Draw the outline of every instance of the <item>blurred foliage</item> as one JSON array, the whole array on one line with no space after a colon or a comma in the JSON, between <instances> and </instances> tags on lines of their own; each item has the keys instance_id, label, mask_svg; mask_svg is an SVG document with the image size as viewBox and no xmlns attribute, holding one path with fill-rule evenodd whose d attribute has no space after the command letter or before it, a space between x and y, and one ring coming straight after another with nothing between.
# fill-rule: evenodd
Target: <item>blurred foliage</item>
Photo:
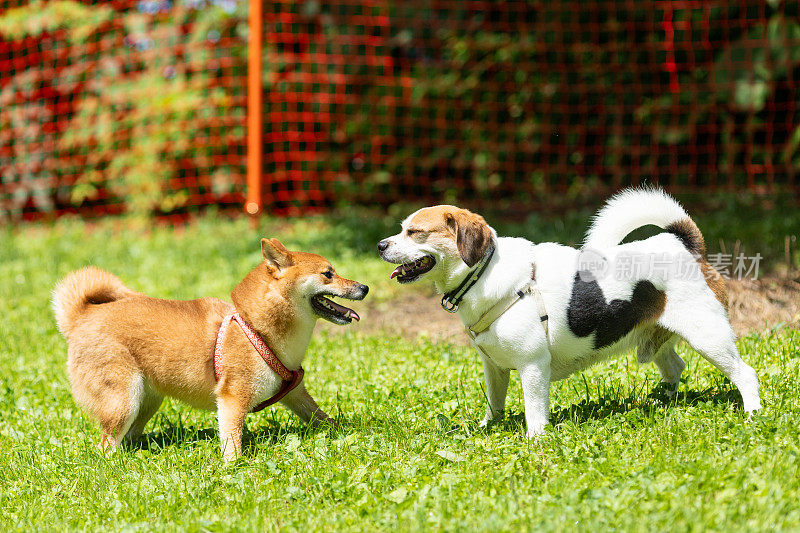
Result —
<instances>
[{"instance_id":1,"label":"blurred foliage","mask_svg":"<svg viewBox=\"0 0 800 533\"><path fill-rule=\"evenodd\" d=\"M47 212L54 208L53 192L58 184L56 160L49 156L55 146L55 134L46 127L54 121L55 115L51 105L39 96L44 82L41 70L30 70L17 75L0 92L0 153L14 162L0 168L0 183L6 186L14 186L9 196L0 208L0 222L9 217L18 218L27 202L32 202L36 209Z\"/></svg>"},{"instance_id":2,"label":"blurred foliage","mask_svg":"<svg viewBox=\"0 0 800 533\"><path fill-rule=\"evenodd\" d=\"M33 37L41 43L43 64L58 62L59 68L28 69L18 73L0 92L0 148L10 149L14 161L0 179L16 185L7 216L17 216L30 199L38 210L49 211L58 203L78 205L109 197L123 202L128 212L138 215L172 211L188 204L190 192L182 182L184 169L210 169L211 183L200 183L200 192L221 199L237 191L235 177L243 174L243 165L216 162L215 157L229 154L244 139L243 112L237 114L231 109L244 106L244 87L231 82L231 76L242 78L246 71L246 3L231 1L208 2L193 0L174 5L163 1L140 1L137 10L114 13L110 8L65 1L42 4L35 2L0 15L0 33L7 38ZM221 51L215 46L224 39L227 47ZM219 63L224 57L226 73ZM64 178L78 176L72 183Z\"/></svg>"},{"instance_id":3,"label":"blurred foliage","mask_svg":"<svg viewBox=\"0 0 800 533\"><path fill-rule=\"evenodd\" d=\"M741 111L761 112L774 89L773 82L786 78L792 69L800 63L800 23L777 12L764 23L751 28L739 39L721 53L715 63L714 81L720 88L719 97L732 103L735 108ZM753 47L754 42L764 43L759 47Z\"/></svg>"},{"instance_id":4,"label":"blurred foliage","mask_svg":"<svg viewBox=\"0 0 800 533\"><path fill-rule=\"evenodd\" d=\"M795 270L800 268L800 213L790 195L778 195L767 197L751 194L718 194L714 195L681 194L675 195L698 225L707 245L708 254L719 253L743 253L750 257L760 253L763 260L761 267L766 272L783 271L787 268ZM589 205L575 209L570 209L556 216L551 213L540 213L535 210L522 221L510 221L502 211L489 211L486 218L497 230L499 234L525 237L535 242L553 241L577 247L581 245L592 218L601 204L599 200ZM645 226L634 231L623 241L628 242L647 238L664 230L652 226ZM786 256L786 242L788 238L790 257Z\"/></svg>"},{"instance_id":5,"label":"blurred foliage","mask_svg":"<svg viewBox=\"0 0 800 533\"><path fill-rule=\"evenodd\" d=\"M800 266L800 212L789 195L769 197L745 193L712 195L684 194L675 195L698 225L705 239L709 254L722 252L730 254L735 250L748 255L761 254L763 261L761 267L763 272L773 272L788 268L796 271ZM302 244L309 249L323 250L323 254L341 253L346 250L367 256L373 254L378 241L399 231L401 221L422 204L395 204L384 210L373 208L352 208L336 210L324 217L303 217L280 228L280 232L303 236ZM510 217L508 211L495 207L487 207L479 211L500 236L522 237L536 243L555 242L574 247L580 247L593 217L606 198L597 198L585 205L565 207L555 211L532 206L518 217ZM664 231L653 226L646 226L633 231L624 241L641 240ZM325 221L324 225L315 227L315 231L306 231L312 220ZM787 266L786 243L788 238L790 246ZM270 223L268 219L263 225L266 229Z\"/></svg>"},{"instance_id":6,"label":"blurred foliage","mask_svg":"<svg viewBox=\"0 0 800 533\"><path fill-rule=\"evenodd\" d=\"M599 1L580 9L571 1L469 4L387 0L380 2L278 2L265 4L264 106L267 195L278 204L365 201L385 204L419 198L490 205L499 200L519 203L553 196L554 187L565 200L646 180L677 188L767 186L779 190L800 167L800 107L794 87L800 75L800 27L797 3L760 0L733 3L723 0L688 5L645 0L621 7L617 1ZM138 0L126 8L61 1L32 3L0 13L0 41L13 55L29 54L28 63L0 84L0 163L0 181L8 192L0 216L16 218L26 209L49 211L65 207L115 203L139 215L176 211L195 204L241 200L244 171L247 2L236 0ZM675 35L665 30L668 17Z\"/></svg>"},{"instance_id":7,"label":"blurred foliage","mask_svg":"<svg viewBox=\"0 0 800 533\"><path fill-rule=\"evenodd\" d=\"M40 0L36 0L25 6L8 10L0 19L0 34L9 39L21 39L25 37L38 37L46 32L51 33L57 30L66 30L66 37L74 44L81 44L104 23L113 18L114 12L111 8L102 5L86 6L70 0L53 1L45 3Z\"/></svg>"},{"instance_id":8,"label":"blurred foliage","mask_svg":"<svg viewBox=\"0 0 800 533\"><path fill-rule=\"evenodd\" d=\"M348 130L361 134L343 147L351 154L370 153L370 135L394 139L396 148L378 164L366 163L357 183L366 197L381 192L387 197L422 194L446 201L516 199L545 198L555 185L561 193L576 195L603 185L619 186L649 180L669 186L691 188L724 184L734 188L751 182L781 186L800 170L800 113L795 86L800 75L800 27L797 3L750 0L739 3L718 0L691 5L644 1L624 5L611 1L594 2L582 8L572 1L539 2L522 9L514 2L477 12L469 6L423 2L391 2L389 21L393 22L387 55L392 57L397 90L385 87L385 80L360 90L361 112L349 117ZM387 112L387 99L402 93L402 104ZM665 19L670 18L675 35L666 32ZM399 89L411 79L410 95Z\"/></svg>"}]
</instances>

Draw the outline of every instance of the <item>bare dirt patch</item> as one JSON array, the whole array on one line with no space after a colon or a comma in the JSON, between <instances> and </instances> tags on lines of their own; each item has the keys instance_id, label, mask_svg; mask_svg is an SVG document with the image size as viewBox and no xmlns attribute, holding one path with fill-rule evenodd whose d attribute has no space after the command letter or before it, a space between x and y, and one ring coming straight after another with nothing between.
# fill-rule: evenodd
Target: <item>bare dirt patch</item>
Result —
<instances>
[{"instance_id":1,"label":"bare dirt patch","mask_svg":"<svg viewBox=\"0 0 800 533\"><path fill-rule=\"evenodd\" d=\"M456 315L445 312L439 305L441 296L413 288L409 292L396 298L367 307L362 313L364 321L351 327L363 333L375 333L382 332L414 339L422 335L436 339L464 344L468 342L460 320ZM800 329L800 272L793 275L781 277L767 277L757 280L727 280L729 298L731 323L737 335L741 336L778 326Z\"/></svg>"},{"instance_id":2,"label":"bare dirt patch","mask_svg":"<svg viewBox=\"0 0 800 533\"><path fill-rule=\"evenodd\" d=\"M728 288L731 322L736 333L740 336L778 326L800 329L800 271L785 277L767 277L757 280L729 280L727 284Z\"/></svg>"},{"instance_id":3,"label":"bare dirt patch","mask_svg":"<svg viewBox=\"0 0 800 533\"><path fill-rule=\"evenodd\" d=\"M357 325L360 331L368 333L384 332L390 334L415 339L421 336L428 336L435 339L467 344L467 339L461 322L457 315L448 313L440 307L441 296L412 289L399 297L371 306L363 313L364 317L363 322Z\"/></svg>"}]
</instances>

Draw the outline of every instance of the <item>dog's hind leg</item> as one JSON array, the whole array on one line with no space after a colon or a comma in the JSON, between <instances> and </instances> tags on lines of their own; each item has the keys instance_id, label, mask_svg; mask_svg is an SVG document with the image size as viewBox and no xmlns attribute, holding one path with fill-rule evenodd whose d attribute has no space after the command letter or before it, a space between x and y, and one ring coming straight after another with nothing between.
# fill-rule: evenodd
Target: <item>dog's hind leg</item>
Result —
<instances>
[{"instance_id":1,"label":"dog's hind leg","mask_svg":"<svg viewBox=\"0 0 800 533\"><path fill-rule=\"evenodd\" d=\"M668 303L664 313L658 320L659 324L683 337L691 346L716 367L737 387L742 397L744 410L749 413L761 408L758 379L755 370L741 359L734 341L735 336L722 306L709 291L708 297L703 301L684 308Z\"/></svg>"},{"instance_id":2,"label":"dog's hind leg","mask_svg":"<svg viewBox=\"0 0 800 533\"><path fill-rule=\"evenodd\" d=\"M100 422L102 435L98 447L105 456L109 457L114 453L136 418L144 397L144 379L127 349L122 346L105 346L101 348L97 346L78 346L69 350L68 367L73 395L78 403Z\"/></svg>"},{"instance_id":3,"label":"dog's hind leg","mask_svg":"<svg viewBox=\"0 0 800 533\"><path fill-rule=\"evenodd\" d=\"M480 422L480 427L486 427L490 422L496 418L501 417L504 410L510 374L509 370L500 368L496 365L479 348L479 352L482 358L486 387L486 396L487 402L485 418Z\"/></svg>"},{"instance_id":4,"label":"dog's hind leg","mask_svg":"<svg viewBox=\"0 0 800 533\"><path fill-rule=\"evenodd\" d=\"M637 346L637 362L640 364L645 364L652 361L660 352L664 346L675 334L659 326L653 326L643 331Z\"/></svg>"},{"instance_id":5,"label":"dog's hind leg","mask_svg":"<svg viewBox=\"0 0 800 533\"><path fill-rule=\"evenodd\" d=\"M135 375L129 382L129 394L113 399L107 398L108 403L99 417L102 431L101 441L99 447L106 457L113 455L132 425L138 413L144 395L142 375Z\"/></svg>"},{"instance_id":6,"label":"dog's hind leg","mask_svg":"<svg viewBox=\"0 0 800 533\"><path fill-rule=\"evenodd\" d=\"M141 405L134 420L125 436L125 440L132 443L137 441L141 436L145 427L148 422L157 411L163 400L163 395L153 390L145 381L143 398Z\"/></svg>"},{"instance_id":7,"label":"dog's hind leg","mask_svg":"<svg viewBox=\"0 0 800 533\"><path fill-rule=\"evenodd\" d=\"M676 395L680 380L681 375L686 366L684 360L674 351L675 340L671 339L663 345L658 353L654 358L654 362L659 370L662 379L662 383L668 387L667 394L671 397Z\"/></svg>"},{"instance_id":8,"label":"dog's hind leg","mask_svg":"<svg viewBox=\"0 0 800 533\"><path fill-rule=\"evenodd\" d=\"M674 346L678 338L674 333L658 326L649 329L643 336L638 345L637 354L637 360L641 364L653 361L658 368L662 379L662 387L666 387L668 396L675 396L681 375L685 367L685 362L674 352Z\"/></svg>"}]
</instances>

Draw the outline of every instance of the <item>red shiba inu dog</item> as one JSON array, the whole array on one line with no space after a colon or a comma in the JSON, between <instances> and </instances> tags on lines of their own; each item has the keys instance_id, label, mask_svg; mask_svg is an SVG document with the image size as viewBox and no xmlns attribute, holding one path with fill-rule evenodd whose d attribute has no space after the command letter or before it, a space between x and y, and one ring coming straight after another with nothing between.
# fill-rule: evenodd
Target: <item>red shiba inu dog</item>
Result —
<instances>
[{"instance_id":1,"label":"red shiba inu dog","mask_svg":"<svg viewBox=\"0 0 800 533\"><path fill-rule=\"evenodd\" d=\"M54 289L53 306L58 326L68 343L68 369L73 395L79 405L100 422L102 434L100 448L107 456L112 454L124 438L131 440L138 438L166 395L198 408L217 411L221 446L226 461L241 456L241 434L246 413L279 401L305 421L315 423L329 418L307 392L302 382L302 364L316 320L320 317L342 326L360 318L355 311L331 301L330 296L362 301L369 287L338 276L329 261L319 255L288 250L276 239L261 239L262 261L231 291L232 304L212 297L188 301L156 299L130 290L114 275L92 266L67 275Z\"/></svg>"}]
</instances>

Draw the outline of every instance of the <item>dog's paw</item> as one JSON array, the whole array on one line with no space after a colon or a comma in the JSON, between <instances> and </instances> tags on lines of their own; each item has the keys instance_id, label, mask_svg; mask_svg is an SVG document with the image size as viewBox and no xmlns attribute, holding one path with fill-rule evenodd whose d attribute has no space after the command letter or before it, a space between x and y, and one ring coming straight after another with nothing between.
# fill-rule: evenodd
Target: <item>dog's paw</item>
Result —
<instances>
[{"instance_id":1,"label":"dog's paw","mask_svg":"<svg viewBox=\"0 0 800 533\"><path fill-rule=\"evenodd\" d=\"M671 400L675 398L677 395L677 388L678 387L673 384L665 384L665 386L662 392L667 398Z\"/></svg>"},{"instance_id":2,"label":"dog's paw","mask_svg":"<svg viewBox=\"0 0 800 533\"><path fill-rule=\"evenodd\" d=\"M537 438L545 433L545 428L547 423L546 421L533 424L527 427L526 436L527 440L532 440Z\"/></svg>"},{"instance_id":3,"label":"dog's paw","mask_svg":"<svg viewBox=\"0 0 800 533\"><path fill-rule=\"evenodd\" d=\"M332 429L332 431L336 431L340 430L344 427L344 423L333 418L328 418L320 421L319 427Z\"/></svg>"},{"instance_id":4,"label":"dog's paw","mask_svg":"<svg viewBox=\"0 0 800 533\"><path fill-rule=\"evenodd\" d=\"M746 418L748 422L753 420L755 415L756 416L761 413L762 407L760 401L757 401L755 405L748 406L745 410Z\"/></svg>"},{"instance_id":5,"label":"dog's paw","mask_svg":"<svg viewBox=\"0 0 800 533\"><path fill-rule=\"evenodd\" d=\"M335 419L331 417L326 416L323 418L315 415L312 419L307 422L310 428L316 430L323 430L338 431L344 427L344 423Z\"/></svg>"},{"instance_id":6,"label":"dog's paw","mask_svg":"<svg viewBox=\"0 0 800 533\"><path fill-rule=\"evenodd\" d=\"M487 413L479 424L479 428L487 428L499 421L503 418L504 414L504 410L498 410L491 413Z\"/></svg>"},{"instance_id":7,"label":"dog's paw","mask_svg":"<svg viewBox=\"0 0 800 533\"><path fill-rule=\"evenodd\" d=\"M241 457L241 454L235 453L226 453L222 456L224 464L229 464L227 465L233 464L238 461Z\"/></svg>"},{"instance_id":8,"label":"dog's paw","mask_svg":"<svg viewBox=\"0 0 800 533\"><path fill-rule=\"evenodd\" d=\"M757 397L753 399L748 399L749 401L744 401L744 410L750 418L755 413L762 410L762 405L760 399Z\"/></svg>"},{"instance_id":9,"label":"dog's paw","mask_svg":"<svg viewBox=\"0 0 800 533\"><path fill-rule=\"evenodd\" d=\"M678 383L671 383L662 381L653 388L649 394L648 397L664 404L668 404L673 402L677 396L677 389L679 385Z\"/></svg>"}]
</instances>

